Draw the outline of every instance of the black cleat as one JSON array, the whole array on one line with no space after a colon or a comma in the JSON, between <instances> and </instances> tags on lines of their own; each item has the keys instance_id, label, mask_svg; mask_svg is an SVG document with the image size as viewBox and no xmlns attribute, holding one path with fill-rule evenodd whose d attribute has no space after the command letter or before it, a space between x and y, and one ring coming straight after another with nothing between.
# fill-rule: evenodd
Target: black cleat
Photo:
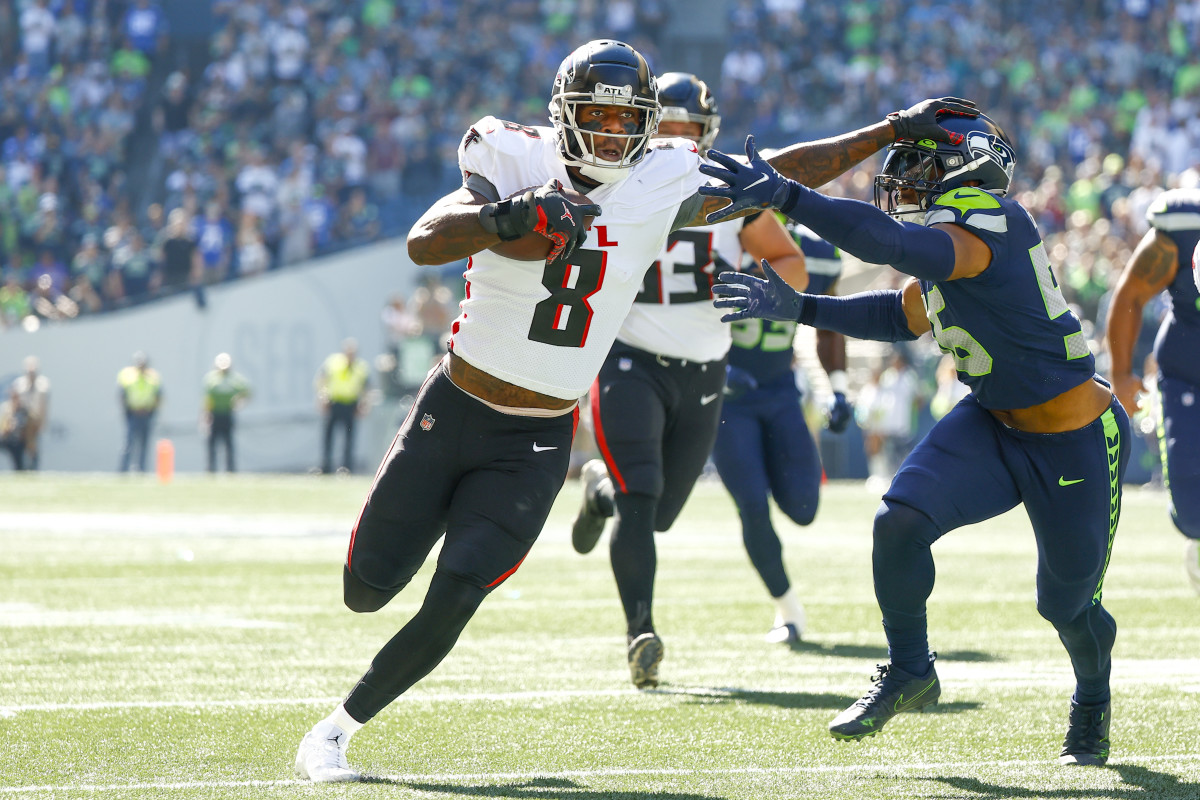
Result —
<instances>
[{"instance_id":1,"label":"black cleat","mask_svg":"<svg viewBox=\"0 0 1200 800\"><path fill-rule=\"evenodd\" d=\"M1068 727L1059 761L1062 765L1102 766L1106 764L1109 754L1109 730L1111 718L1110 702L1092 705L1078 704L1072 699Z\"/></svg>"},{"instance_id":2,"label":"black cleat","mask_svg":"<svg viewBox=\"0 0 1200 800\"><path fill-rule=\"evenodd\" d=\"M936 705L940 696L940 683L933 664L936 654L931 654L929 672L924 676L918 677L897 668L890 664L877 665L878 672L871 678L875 685L869 692L840 714L830 723L829 730L834 739L857 741L878 733L886 722L898 713L916 711Z\"/></svg>"},{"instance_id":3,"label":"black cleat","mask_svg":"<svg viewBox=\"0 0 1200 800\"><path fill-rule=\"evenodd\" d=\"M609 514L604 514L598 501L598 490L602 482L609 480L606 464L601 459L591 459L583 465L580 476L583 486L583 500L577 516L572 526L572 543L575 550L582 555L594 549L602 534Z\"/></svg>"}]
</instances>

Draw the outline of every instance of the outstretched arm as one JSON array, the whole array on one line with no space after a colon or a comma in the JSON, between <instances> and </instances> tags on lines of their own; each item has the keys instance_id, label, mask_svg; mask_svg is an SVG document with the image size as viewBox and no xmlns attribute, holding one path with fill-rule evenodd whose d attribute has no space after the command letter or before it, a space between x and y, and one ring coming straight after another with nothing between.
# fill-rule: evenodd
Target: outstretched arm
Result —
<instances>
[{"instance_id":1,"label":"outstretched arm","mask_svg":"<svg viewBox=\"0 0 1200 800\"><path fill-rule=\"evenodd\" d=\"M886 119L873 125L838 136L812 142L802 142L787 146L766 160L772 168L785 177L814 188L822 186L868 158L897 139L930 139L947 142L962 135L945 130L937 122L937 117L947 115L974 117L979 114L972 101L951 97L925 100L907 109L889 114ZM688 226L711 224L708 216L725 208L726 202L721 197L707 196L699 213ZM724 214L721 218L743 216L750 211L748 206Z\"/></svg>"},{"instance_id":2,"label":"outstretched arm","mask_svg":"<svg viewBox=\"0 0 1200 800\"><path fill-rule=\"evenodd\" d=\"M928 280L960 279L977 275L990 265L991 251L980 238L956 225L944 224L932 227L897 221L873 205L856 200L828 197L781 175L765 160L758 156L752 135L747 137L745 163L717 151L709 151L713 163L701 165L700 171L727 184L701 186L700 194L728 199L731 203L709 217L709 222L717 222L743 211L764 207L776 207L791 218L806 225L827 241L869 263L889 265L912 276Z\"/></svg>"},{"instance_id":3,"label":"outstretched arm","mask_svg":"<svg viewBox=\"0 0 1200 800\"><path fill-rule=\"evenodd\" d=\"M907 341L915 339L931 327L924 311L919 282L911 278L901 290L863 292L843 297L795 292L764 260L761 264L766 280L745 273L723 272L713 290L715 307L731 310L721 318L728 322L754 317L782 321L793 321L857 338L884 341Z\"/></svg>"}]
</instances>

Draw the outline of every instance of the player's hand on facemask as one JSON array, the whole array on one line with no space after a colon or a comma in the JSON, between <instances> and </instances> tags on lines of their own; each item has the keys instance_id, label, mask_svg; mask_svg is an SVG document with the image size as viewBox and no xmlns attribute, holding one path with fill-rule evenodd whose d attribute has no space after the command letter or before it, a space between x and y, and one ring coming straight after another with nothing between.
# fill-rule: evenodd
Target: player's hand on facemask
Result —
<instances>
[{"instance_id":1,"label":"player's hand on facemask","mask_svg":"<svg viewBox=\"0 0 1200 800\"><path fill-rule=\"evenodd\" d=\"M949 131L938 124L937 119L939 115L961 116L971 118L979 117L979 112L972 101L952 96L922 101L905 110L889 113L886 118L892 124L895 140L901 139L917 141L927 139L955 144L959 144L963 138L962 134Z\"/></svg>"}]
</instances>

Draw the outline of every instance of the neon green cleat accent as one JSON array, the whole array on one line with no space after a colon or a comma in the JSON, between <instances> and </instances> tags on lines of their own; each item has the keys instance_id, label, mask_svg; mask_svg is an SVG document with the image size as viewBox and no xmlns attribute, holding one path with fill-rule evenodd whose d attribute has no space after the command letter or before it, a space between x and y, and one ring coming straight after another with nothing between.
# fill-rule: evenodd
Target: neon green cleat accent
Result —
<instances>
[{"instance_id":1,"label":"neon green cleat accent","mask_svg":"<svg viewBox=\"0 0 1200 800\"><path fill-rule=\"evenodd\" d=\"M875 685L868 693L836 717L828 727L834 739L856 741L876 734L888 720L899 713L919 711L936 705L940 696L940 682L933 665L936 654L931 654L929 672L923 676L916 676L899 669L890 664L877 665L877 673L871 678Z\"/></svg>"},{"instance_id":2,"label":"neon green cleat accent","mask_svg":"<svg viewBox=\"0 0 1200 800\"><path fill-rule=\"evenodd\" d=\"M1108 761L1110 747L1109 732L1111 718L1110 703L1091 705L1078 704L1072 700L1069 718L1069 724L1059 761L1062 765L1102 766Z\"/></svg>"}]
</instances>

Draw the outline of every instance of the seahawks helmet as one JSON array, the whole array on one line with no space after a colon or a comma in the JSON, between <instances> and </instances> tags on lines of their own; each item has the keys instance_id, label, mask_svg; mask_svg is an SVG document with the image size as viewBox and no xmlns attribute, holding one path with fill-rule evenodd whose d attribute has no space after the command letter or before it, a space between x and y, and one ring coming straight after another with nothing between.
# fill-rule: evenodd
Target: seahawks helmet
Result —
<instances>
[{"instance_id":1,"label":"seahawks helmet","mask_svg":"<svg viewBox=\"0 0 1200 800\"><path fill-rule=\"evenodd\" d=\"M578 48L563 61L558 70L549 107L559 158L569 166L578 167L583 175L601 183L611 183L624 178L629 169L645 155L648 141L656 132L661 112L655 78L644 58L628 44L611 40L594 40ZM603 135L580 126L577 110L584 105L613 105L630 107L640 112L640 120L634 133ZM597 136L624 141L622 158L610 162L594 154L594 141Z\"/></svg>"},{"instance_id":2,"label":"seahawks helmet","mask_svg":"<svg viewBox=\"0 0 1200 800\"><path fill-rule=\"evenodd\" d=\"M721 120L715 99L706 83L693 74L681 72L669 72L659 77L658 82L659 101L662 107L661 121L696 123L702 125L702 133L696 145L702 155L715 143Z\"/></svg>"},{"instance_id":3,"label":"seahawks helmet","mask_svg":"<svg viewBox=\"0 0 1200 800\"><path fill-rule=\"evenodd\" d=\"M929 140L899 140L890 146L881 172L875 179L875 204L897 218L919 221L937 198L946 192L970 183L1001 197L1007 192L1015 169L1015 152L1006 134L993 120L981 113L975 118L946 115L939 117L938 124L949 132L959 134L957 145ZM915 192L916 202L900 203L900 191Z\"/></svg>"}]
</instances>

